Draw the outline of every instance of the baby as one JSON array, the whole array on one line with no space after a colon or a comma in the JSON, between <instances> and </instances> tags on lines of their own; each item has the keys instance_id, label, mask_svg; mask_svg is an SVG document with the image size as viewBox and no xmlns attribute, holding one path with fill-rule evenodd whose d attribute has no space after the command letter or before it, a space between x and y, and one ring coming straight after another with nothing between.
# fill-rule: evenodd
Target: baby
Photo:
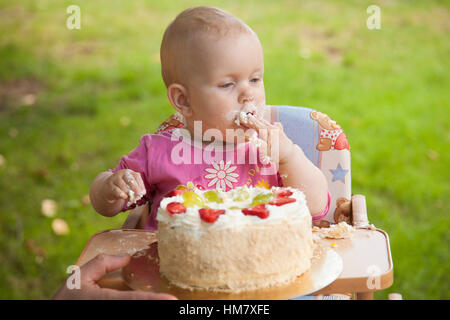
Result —
<instances>
[{"instance_id":1,"label":"baby","mask_svg":"<svg viewBox=\"0 0 450 320\"><path fill-rule=\"evenodd\" d=\"M265 91L263 82L264 64L261 43L253 30L239 19L217 8L201 6L188 9L179 14L165 31L161 46L161 60L162 74L169 100L184 124L183 128L174 127L159 134L147 134L142 137L138 146L128 156L123 156L116 168L99 174L92 183L90 195L93 208L104 216L113 216L136 206L151 201L151 210L146 229L157 229L156 214L160 201L167 193L176 188L220 189L227 191L239 186L290 186L304 191L313 220L319 220L325 216L329 207L327 183L323 174L285 134L280 123L269 123L265 105Z\"/></svg>"}]
</instances>

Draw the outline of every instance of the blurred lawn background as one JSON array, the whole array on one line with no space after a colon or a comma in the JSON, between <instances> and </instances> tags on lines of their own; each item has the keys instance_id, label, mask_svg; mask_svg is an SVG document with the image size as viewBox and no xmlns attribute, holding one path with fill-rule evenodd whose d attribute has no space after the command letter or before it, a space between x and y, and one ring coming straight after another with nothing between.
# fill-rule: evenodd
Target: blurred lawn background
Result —
<instances>
[{"instance_id":1,"label":"blurred lawn background","mask_svg":"<svg viewBox=\"0 0 450 320\"><path fill-rule=\"evenodd\" d=\"M376 294L375 298L386 299L388 292L400 292L405 299L450 299L449 237L450 59L450 5L448 1L267 1L263 0L229 1L88 1L0 0L0 299L48 299L67 278L66 268L75 262L91 235L105 229L119 227L126 217L105 218L96 213L86 200L92 180L99 172L114 167L120 158L136 146L141 136L156 129L159 123L172 113L160 75L159 48L163 32L170 21L186 7L205 4L218 6L241 18L258 33L265 52L265 80L267 103L308 106L326 112L344 128L350 142L352 154L352 192L366 195L370 222L389 232L394 262L394 286ZM81 30L66 29L66 7L75 3L81 7ZM381 7L381 30L368 30L366 7L375 3ZM42 214L41 207L43 199L53 199L57 205L56 215L51 218ZM57 217L68 223L69 233L63 237L54 233L52 223Z\"/></svg>"}]
</instances>

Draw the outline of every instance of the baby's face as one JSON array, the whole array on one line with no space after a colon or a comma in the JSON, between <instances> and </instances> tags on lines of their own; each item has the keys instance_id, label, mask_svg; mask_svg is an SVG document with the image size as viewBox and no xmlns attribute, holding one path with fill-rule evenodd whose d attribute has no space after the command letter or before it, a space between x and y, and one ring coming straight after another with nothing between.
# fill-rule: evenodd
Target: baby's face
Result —
<instances>
[{"instance_id":1,"label":"baby's face","mask_svg":"<svg viewBox=\"0 0 450 320\"><path fill-rule=\"evenodd\" d=\"M226 129L244 129L235 122L241 111L250 111L257 116L262 116L265 104L265 93L263 81L264 65L262 48L256 36L251 34L241 34L216 41L208 40L199 45L195 55L192 73L189 77L189 81L187 85L189 100L192 110L192 115L187 121L189 126L193 129L193 121L202 121L202 131L213 128L220 130L225 141L226 135Z\"/></svg>"}]
</instances>

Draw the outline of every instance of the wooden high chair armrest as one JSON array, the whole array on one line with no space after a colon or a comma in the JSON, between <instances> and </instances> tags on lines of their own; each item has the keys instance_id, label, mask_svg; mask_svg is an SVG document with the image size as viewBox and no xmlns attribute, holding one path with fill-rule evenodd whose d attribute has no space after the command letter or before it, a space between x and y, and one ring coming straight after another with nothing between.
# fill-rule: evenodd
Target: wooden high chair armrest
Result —
<instances>
[{"instance_id":1,"label":"wooden high chair armrest","mask_svg":"<svg viewBox=\"0 0 450 320\"><path fill-rule=\"evenodd\" d=\"M369 223L367 213L366 201L365 196L357 194L352 196L352 206L353 226L356 227L364 228L369 226Z\"/></svg>"},{"instance_id":2,"label":"wooden high chair armrest","mask_svg":"<svg viewBox=\"0 0 450 320\"><path fill-rule=\"evenodd\" d=\"M147 217L149 213L149 207L148 202L147 204L137 207L136 208L131 210L122 226L122 229L144 229L145 227L145 222Z\"/></svg>"}]
</instances>

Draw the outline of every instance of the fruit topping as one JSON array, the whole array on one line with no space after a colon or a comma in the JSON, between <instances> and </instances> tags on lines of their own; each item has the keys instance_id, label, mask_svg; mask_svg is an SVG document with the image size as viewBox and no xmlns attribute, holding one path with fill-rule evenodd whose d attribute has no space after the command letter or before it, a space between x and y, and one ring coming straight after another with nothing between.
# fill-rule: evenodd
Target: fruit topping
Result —
<instances>
[{"instance_id":1,"label":"fruit topping","mask_svg":"<svg viewBox=\"0 0 450 320\"><path fill-rule=\"evenodd\" d=\"M241 202L246 200L250 198L250 194L247 190L243 188L240 188L236 190L236 197L233 199L236 201Z\"/></svg>"},{"instance_id":2,"label":"fruit topping","mask_svg":"<svg viewBox=\"0 0 450 320\"><path fill-rule=\"evenodd\" d=\"M183 193L187 191L184 189L174 189L167 193L164 197L171 197L183 194Z\"/></svg>"},{"instance_id":3,"label":"fruit topping","mask_svg":"<svg viewBox=\"0 0 450 320\"><path fill-rule=\"evenodd\" d=\"M205 221L205 222L212 223L216 221L220 215L225 213L225 210L214 209L208 208L201 208L199 211L199 212L201 219Z\"/></svg>"},{"instance_id":4,"label":"fruit topping","mask_svg":"<svg viewBox=\"0 0 450 320\"><path fill-rule=\"evenodd\" d=\"M243 209L242 211L244 215L253 215L257 216L262 219L264 219L268 217L269 215L269 211L266 209L265 204L258 204L258 205L248 208Z\"/></svg>"},{"instance_id":5,"label":"fruit topping","mask_svg":"<svg viewBox=\"0 0 450 320\"><path fill-rule=\"evenodd\" d=\"M274 199L270 202L269 203L270 205L281 206L285 204L292 203L296 201L296 199L287 197L279 197Z\"/></svg>"},{"instance_id":6,"label":"fruit topping","mask_svg":"<svg viewBox=\"0 0 450 320\"><path fill-rule=\"evenodd\" d=\"M204 205L204 201L203 200L199 195L192 191L187 191L182 194L182 195L184 202L185 203L183 203L185 207L191 207L198 206L202 207Z\"/></svg>"},{"instance_id":7,"label":"fruit topping","mask_svg":"<svg viewBox=\"0 0 450 320\"><path fill-rule=\"evenodd\" d=\"M251 204L251 206L255 206L261 204L265 204L269 203L273 196L273 194L271 193L265 193L257 195L253 200Z\"/></svg>"},{"instance_id":8,"label":"fruit topping","mask_svg":"<svg viewBox=\"0 0 450 320\"><path fill-rule=\"evenodd\" d=\"M166 210L171 214L178 214L185 213L186 211L186 207L182 204L179 202L172 202L167 205Z\"/></svg>"},{"instance_id":9,"label":"fruit topping","mask_svg":"<svg viewBox=\"0 0 450 320\"><path fill-rule=\"evenodd\" d=\"M209 190L211 191L206 191L203 195L207 201L211 202L222 203L223 201L224 200L220 197L218 192L214 190Z\"/></svg>"},{"instance_id":10,"label":"fruit topping","mask_svg":"<svg viewBox=\"0 0 450 320\"><path fill-rule=\"evenodd\" d=\"M288 197L292 195L293 193L293 192L287 189L281 189L275 193L277 197Z\"/></svg>"}]
</instances>

